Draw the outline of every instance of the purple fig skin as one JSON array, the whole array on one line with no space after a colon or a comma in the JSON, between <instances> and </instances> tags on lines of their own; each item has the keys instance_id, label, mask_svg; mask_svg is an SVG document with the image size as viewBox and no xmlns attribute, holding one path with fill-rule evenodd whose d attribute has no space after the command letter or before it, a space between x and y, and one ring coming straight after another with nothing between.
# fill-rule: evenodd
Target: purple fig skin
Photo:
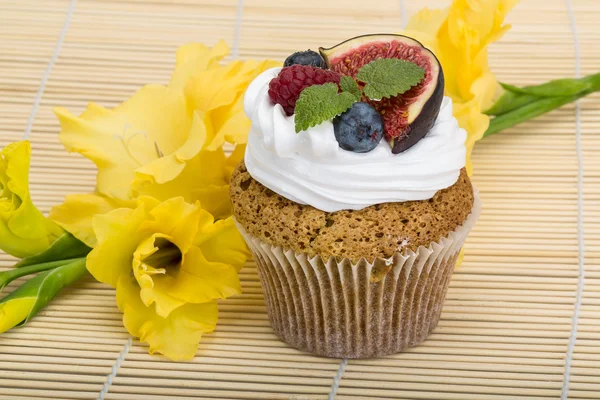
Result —
<instances>
[{"instance_id":1,"label":"purple fig skin","mask_svg":"<svg viewBox=\"0 0 600 400\"><path fill-rule=\"evenodd\" d=\"M444 76L442 68L440 67L435 90L424 105L416 118L408 127L407 135L399 138L395 138L393 142L392 149L392 154L398 154L407 150L413 146L424 137L426 136L433 126L439 114L444 95Z\"/></svg>"}]
</instances>

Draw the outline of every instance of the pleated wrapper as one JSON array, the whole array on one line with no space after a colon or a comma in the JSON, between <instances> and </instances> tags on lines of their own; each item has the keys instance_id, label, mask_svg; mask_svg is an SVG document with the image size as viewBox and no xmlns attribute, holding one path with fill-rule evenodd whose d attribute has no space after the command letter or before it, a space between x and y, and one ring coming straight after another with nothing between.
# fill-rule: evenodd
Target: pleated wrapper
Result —
<instances>
[{"instance_id":1,"label":"pleated wrapper","mask_svg":"<svg viewBox=\"0 0 600 400\"><path fill-rule=\"evenodd\" d=\"M415 251L400 251L388 259L376 259L371 262L363 258L354 264L349 259L323 258L271 245L249 234L240 224L236 223L254 256L264 294L269 319L275 333L285 342L296 348L322 356L340 358L370 358L396 353L423 342L437 325L457 258L464 243L480 214L481 203L475 190L475 199L472 211L463 224L442 239L427 246L421 246Z\"/></svg>"}]
</instances>

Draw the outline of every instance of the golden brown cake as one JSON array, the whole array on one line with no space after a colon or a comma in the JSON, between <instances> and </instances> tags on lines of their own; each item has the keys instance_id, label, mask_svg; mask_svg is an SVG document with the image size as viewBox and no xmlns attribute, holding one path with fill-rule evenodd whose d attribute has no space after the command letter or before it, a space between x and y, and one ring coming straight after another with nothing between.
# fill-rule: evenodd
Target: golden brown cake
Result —
<instances>
[{"instance_id":1,"label":"golden brown cake","mask_svg":"<svg viewBox=\"0 0 600 400\"><path fill-rule=\"evenodd\" d=\"M310 256L348 258L355 263L363 257L371 261L377 258L389 258L397 252L414 251L421 246L426 246L446 236L464 222L472 210L474 198L473 189L464 167L457 182L449 188L439 191L430 200L379 204L359 210L343 210L335 212L325 212L308 205L302 205L280 196L253 179L242 162L235 170L231 182L230 194L235 218L248 233L271 245L306 253Z\"/></svg>"}]
</instances>

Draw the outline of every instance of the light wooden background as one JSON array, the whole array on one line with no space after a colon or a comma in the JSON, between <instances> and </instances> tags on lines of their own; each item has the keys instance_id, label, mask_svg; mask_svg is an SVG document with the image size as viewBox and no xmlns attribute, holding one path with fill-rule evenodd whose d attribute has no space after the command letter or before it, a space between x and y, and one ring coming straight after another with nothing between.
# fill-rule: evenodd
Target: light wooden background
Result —
<instances>
[{"instance_id":1,"label":"light wooden background","mask_svg":"<svg viewBox=\"0 0 600 400\"><path fill-rule=\"evenodd\" d=\"M440 325L425 344L402 354L375 360L342 360L318 358L291 349L276 339L269 326L254 263L249 263L242 273L244 295L221 304L221 320L216 332L204 338L194 362L176 363L148 355L146 347L129 337L121 324L112 289L88 279L68 290L25 327L0 335L0 399L302 399L567 399L583 399L600 399L600 95L584 99L578 108L570 106L481 142L475 151L475 179L485 204L484 213L468 241L465 261L453 278ZM113 107L146 82L167 82L177 46L194 40L213 45L221 37L231 44L234 57L282 59L295 50L332 44L359 34L397 31L406 17L424 5L445 6L448 1L374 1L272 0L0 0L0 147L29 133L34 153L31 174L33 199L46 212L67 193L91 191L94 180L94 166L79 156L66 154L57 140L58 125L50 109L60 105L79 113L89 100ZM524 0L508 17L514 28L491 49L491 65L501 80L520 85L575 75L578 63L582 74L600 71L600 5L597 0ZM13 260L0 254L0 269L9 268ZM577 137L581 145L581 158L577 152Z\"/></svg>"}]
</instances>

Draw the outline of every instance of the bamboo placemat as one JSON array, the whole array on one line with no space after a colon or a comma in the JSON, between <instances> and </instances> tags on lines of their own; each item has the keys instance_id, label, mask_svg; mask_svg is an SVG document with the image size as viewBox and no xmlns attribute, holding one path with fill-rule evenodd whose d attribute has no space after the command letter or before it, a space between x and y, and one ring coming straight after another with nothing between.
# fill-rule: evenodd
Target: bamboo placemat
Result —
<instances>
[{"instance_id":1,"label":"bamboo placemat","mask_svg":"<svg viewBox=\"0 0 600 400\"><path fill-rule=\"evenodd\" d=\"M398 355L372 360L342 360L319 358L291 349L276 339L269 326L255 266L251 261L242 272L244 295L221 304L218 331L203 338L196 358L191 363L175 363L148 354L145 346L131 339L121 324L112 289L89 278L67 290L28 325L0 335L0 399L339 399L567 399L585 399L600 399L600 123L600 96L593 96L479 143L474 154L475 180L484 201L484 213L467 243L465 262L454 274L440 325L425 344ZM93 186L95 170L90 162L65 152L57 139L58 125L50 109L61 105L78 114L90 100L113 107L146 82L167 82L177 46L193 40L213 44L222 37L232 46L232 57L282 59L294 50L332 44L359 34L397 31L411 14L423 6L444 7L448 1L365 1L325 2L321 0L151 0L1 0L0 5L0 147L29 135L33 148L31 179L34 202L46 212L68 192L89 192ZM514 28L491 49L491 66L501 80L520 85L599 71L600 5L596 0L524 0L508 16ZM8 268L14 260L0 254L0 269Z\"/></svg>"}]
</instances>

